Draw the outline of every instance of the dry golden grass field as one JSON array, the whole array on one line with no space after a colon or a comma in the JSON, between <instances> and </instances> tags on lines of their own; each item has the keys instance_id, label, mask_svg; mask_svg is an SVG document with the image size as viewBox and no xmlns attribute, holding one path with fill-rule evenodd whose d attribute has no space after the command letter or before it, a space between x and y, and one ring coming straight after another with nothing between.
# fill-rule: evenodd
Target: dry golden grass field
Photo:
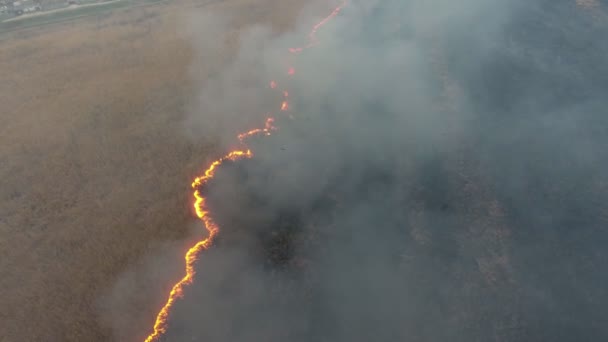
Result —
<instances>
[{"instance_id":1,"label":"dry golden grass field","mask_svg":"<svg viewBox=\"0 0 608 342\"><path fill-rule=\"evenodd\" d=\"M189 180L218 152L213 141L188 139L180 132L201 80L192 79L192 67L195 57L191 40L182 28L183 14L198 6L197 11L227 11L235 15L233 25L217 39L225 43L210 61L196 61L198 78L223 67L223 57L235 52L239 31L257 22L271 25L276 32L288 29L305 0L227 0L204 6L184 1L126 9L47 26L2 34L0 42L0 342L137 340L149 332L156 313L173 281L183 273L182 252L187 248L194 221L190 209ZM143 280L137 277L128 278L135 290L128 291L117 301L112 292L119 278L145 261L146 256L167 253L167 267Z\"/></svg>"}]
</instances>

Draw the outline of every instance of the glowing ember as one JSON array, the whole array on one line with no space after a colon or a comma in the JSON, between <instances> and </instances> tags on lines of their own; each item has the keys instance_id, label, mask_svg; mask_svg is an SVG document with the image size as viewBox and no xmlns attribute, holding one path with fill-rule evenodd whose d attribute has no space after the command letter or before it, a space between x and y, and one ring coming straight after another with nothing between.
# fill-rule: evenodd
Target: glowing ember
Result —
<instances>
[{"instance_id":1,"label":"glowing ember","mask_svg":"<svg viewBox=\"0 0 608 342\"><path fill-rule=\"evenodd\" d=\"M278 128L274 126L274 118L272 117L268 117L265 122L265 126L262 130L262 128L254 129L244 133L239 134L237 137L240 142L244 144L244 140L249 137L262 133L266 135L270 135L271 133L270 132L275 130Z\"/></svg>"},{"instance_id":2,"label":"glowing ember","mask_svg":"<svg viewBox=\"0 0 608 342\"><path fill-rule=\"evenodd\" d=\"M289 48L289 52L295 54L301 53L305 49L310 48L314 46L318 43L316 36L317 31L330 20L339 14L339 13L346 5L348 1L347 0L343 0L341 4L333 10L331 14L315 25L309 34L309 43L304 47Z\"/></svg>"},{"instance_id":3,"label":"glowing ember","mask_svg":"<svg viewBox=\"0 0 608 342\"><path fill-rule=\"evenodd\" d=\"M283 101L281 105L281 111L285 111L289 110L289 103L287 101Z\"/></svg>"},{"instance_id":4,"label":"glowing ember","mask_svg":"<svg viewBox=\"0 0 608 342\"><path fill-rule=\"evenodd\" d=\"M152 332L145 340L147 342L157 341L167 330L167 321L169 313L175 301L182 296L184 287L192 283L195 273L194 264L200 252L208 248L212 243L214 238L220 229L211 216L206 204L206 198L201 194L200 189L206 185L213 178L218 167L222 165L225 161L236 161L241 159L253 157L253 152L247 148L243 150L235 150L220 158L212 162L203 175L194 179L192 183L194 202L194 209L197 216L203 223L208 233L206 238L198 242L188 250L185 256L186 268L186 273L184 277L174 285L169 294L167 301L158 314ZM254 129L238 135L238 139L243 145L246 138L258 134L270 135L272 131L277 129L274 125L274 118L267 117L264 128ZM347 1L344 0L340 6L335 9L330 15L314 26L309 36L310 42L305 48L311 47L316 44L316 39L315 35L318 29L338 14L341 8L345 6ZM289 108L289 102L285 99L281 105L281 110L286 112ZM304 50L304 48L292 48L288 50L293 53L298 53ZM295 69L290 67L287 75L295 75ZM277 86L275 81L271 81L270 86L274 90ZM284 90L283 94L286 99L289 94Z\"/></svg>"},{"instance_id":5,"label":"glowing ember","mask_svg":"<svg viewBox=\"0 0 608 342\"><path fill-rule=\"evenodd\" d=\"M266 119L265 126L264 130L268 132L272 131L277 129L278 128L274 126L274 121L275 121L273 117L269 117Z\"/></svg>"}]
</instances>

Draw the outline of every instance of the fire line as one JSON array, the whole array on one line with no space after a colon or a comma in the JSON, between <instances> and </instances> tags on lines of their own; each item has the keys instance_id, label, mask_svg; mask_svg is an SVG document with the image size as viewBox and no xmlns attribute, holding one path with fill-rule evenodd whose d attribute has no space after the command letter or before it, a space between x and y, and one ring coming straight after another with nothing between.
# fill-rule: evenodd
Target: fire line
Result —
<instances>
[{"instance_id":1,"label":"fire line","mask_svg":"<svg viewBox=\"0 0 608 342\"><path fill-rule=\"evenodd\" d=\"M172 287L166 302L157 315L153 328L153 332L145 338L145 342L156 342L168 329L168 317L175 301L183 296L184 287L191 284L195 275L194 264L200 252L209 248L219 231L219 227L211 217L205 198L200 191L214 176L218 168L226 161L235 161L253 157L253 153L247 146L245 142L247 138L260 134L269 135L278 128L274 126L274 118L269 116L266 120L264 128L253 129L237 136L240 143L245 147L241 150L234 150L211 163L202 176L195 178L192 183L194 202L194 209L197 217L203 222L208 234L206 238L198 242L188 250L185 256L186 272L185 276ZM309 42L305 47L290 48L289 53L298 54L308 48L315 46L318 42L316 36L317 31L330 20L339 14L343 7L347 4L348 0L342 0L341 4L334 9L328 16L314 26L308 36ZM289 111L289 93L284 90L280 110ZM295 68L290 67L287 73L289 77L295 75ZM271 81L270 88L275 89L277 85L276 81Z\"/></svg>"}]
</instances>

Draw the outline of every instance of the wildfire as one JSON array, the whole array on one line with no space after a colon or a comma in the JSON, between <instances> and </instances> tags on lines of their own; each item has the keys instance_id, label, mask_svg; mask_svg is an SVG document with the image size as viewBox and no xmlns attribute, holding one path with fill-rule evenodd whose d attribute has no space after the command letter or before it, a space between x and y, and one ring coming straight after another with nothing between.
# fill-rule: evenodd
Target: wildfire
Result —
<instances>
[{"instance_id":1,"label":"wildfire","mask_svg":"<svg viewBox=\"0 0 608 342\"><path fill-rule=\"evenodd\" d=\"M338 15L340 12L346 5L348 1L347 0L343 0L341 4L334 9L331 14L326 17L321 21L315 25L309 34L308 39L309 37L309 43L304 47L299 47L289 48L289 52L296 54L300 53L306 49L317 45L318 41L316 37L316 34L319 29L329 21Z\"/></svg>"},{"instance_id":2,"label":"wildfire","mask_svg":"<svg viewBox=\"0 0 608 342\"><path fill-rule=\"evenodd\" d=\"M170 292L168 300L157 316L154 326L154 332L146 338L145 342L152 342L166 332L167 326L166 324L169 311L176 299L183 296L183 290L184 286L191 284L195 273L193 265L196 260L197 255L203 250L207 249L211 244L219 229L217 225L209 215L209 211L206 207L206 199L200 193L200 188L213 178L218 167L227 160L234 161L245 158L251 158L254 154L248 149L243 151L239 150L232 151L221 158L215 161L205 170L204 175L196 178L192 183L195 198L194 207L197 217L202 220L208 233L208 237L198 242L188 250L185 256L186 268L186 274L179 282L175 284Z\"/></svg>"},{"instance_id":3,"label":"wildfire","mask_svg":"<svg viewBox=\"0 0 608 342\"><path fill-rule=\"evenodd\" d=\"M281 111L287 111L289 109L289 105L288 101L283 101L281 105Z\"/></svg>"},{"instance_id":4,"label":"wildfire","mask_svg":"<svg viewBox=\"0 0 608 342\"><path fill-rule=\"evenodd\" d=\"M200 252L209 248L219 230L218 224L211 218L209 209L207 208L206 199L200 191L215 175L216 170L226 161L235 161L253 157L253 153L245 144L246 138L259 134L270 135L272 131L276 130L273 117L267 117L264 128L253 129L238 135L237 138L246 149L232 151L211 163L202 176L195 178L192 183L194 202L194 209L197 217L203 222L208 234L206 238L198 242L188 250L185 256L186 270L185 276L172 287L167 301L158 314L151 334L144 341L151 342L158 340L167 330L167 321L169 313L175 301L183 296L183 288L192 283L195 273L194 264ZM309 35L309 43L304 47L288 49L293 53L298 53L317 44L316 35L318 29L338 14L348 1L343 0L341 4L332 11L330 15L314 26ZM289 111L288 92L284 89L283 94L284 99L281 104L281 111ZM295 68L289 67L287 74L292 77L295 73ZM274 90L277 86L276 81L271 81L270 86Z\"/></svg>"},{"instance_id":5,"label":"wildfire","mask_svg":"<svg viewBox=\"0 0 608 342\"><path fill-rule=\"evenodd\" d=\"M249 137L262 133L265 135L270 135L272 130L273 131L277 129L278 128L274 126L274 118L269 116L266 120L264 128L259 128L253 129L247 132L239 134L237 137L240 142L244 144L244 140Z\"/></svg>"}]
</instances>

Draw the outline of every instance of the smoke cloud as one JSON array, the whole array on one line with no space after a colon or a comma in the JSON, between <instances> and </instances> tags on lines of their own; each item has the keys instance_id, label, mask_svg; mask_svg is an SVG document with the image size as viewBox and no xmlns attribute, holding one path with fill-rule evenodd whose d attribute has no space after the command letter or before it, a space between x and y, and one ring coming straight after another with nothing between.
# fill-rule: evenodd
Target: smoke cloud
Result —
<instances>
[{"instance_id":1,"label":"smoke cloud","mask_svg":"<svg viewBox=\"0 0 608 342\"><path fill-rule=\"evenodd\" d=\"M604 5L584 6L574 0L528 1L370 0L353 2L317 33L318 45L292 56L286 50L305 38L316 19L302 18L292 33L278 36L267 28L257 28L238 38L239 53L203 87L190 124L203 138L211 135L234 147L237 131L262 125L266 112L276 113L278 131L271 136L249 140L255 158L224 165L204 191L221 230L215 246L202 254L196 265L196 279L173 308L163 341L588 341L608 338L608 279L602 267L607 261L608 230L607 186L608 117L606 113L608 30ZM279 112L280 97L266 85L272 80L290 92L291 111ZM196 40L202 55L209 51L208 43ZM285 77L288 66L296 68L294 77ZM222 27L215 16L211 28Z\"/></svg>"}]
</instances>

